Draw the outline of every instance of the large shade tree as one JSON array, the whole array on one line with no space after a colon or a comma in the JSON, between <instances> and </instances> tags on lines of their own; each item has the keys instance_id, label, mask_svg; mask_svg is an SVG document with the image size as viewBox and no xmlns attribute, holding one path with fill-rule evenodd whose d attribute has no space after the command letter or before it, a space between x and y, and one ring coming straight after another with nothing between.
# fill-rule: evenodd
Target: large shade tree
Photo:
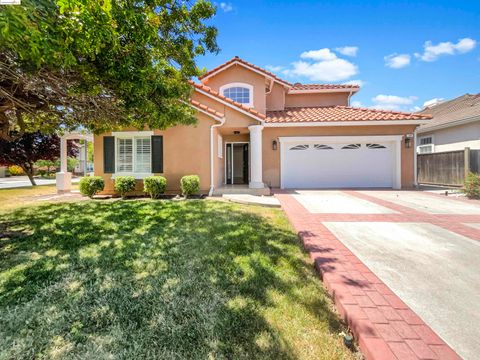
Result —
<instances>
[{"instance_id":1,"label":"large shade tree","mask_svg":"<svg viewBox=\"0 0 480 360\"><path fill-rule=\"evenodd\" d=\"M162 128L177 124L189 124L195 121L193 110L184 103L192 92L187 80L200 74L195 60L198 55L218 51L216 40L217 29L207 23L217 10L209 1L149 0L22 0L21 6L0 6L0 138L11 139L13 135L40 130L44 132L82 127L98 132L121 127L149 127Z\"/></svg>"},{"instance_id":2,"label":"large shade tree","mask_svg":"<svg viewBox=\"0 0 480 360\"><path fill-rule=\"evenodd\" d=\"M23 133L22 135L12 134L15 139L11 141L0 139L0 165L4 165L8 166L15 165L20 166L29 178L32 185L36 185L34 178L34 163L40 160L55 160L59 157L60 151L60 138L54 134L44 134L39 131L34 133ZM67 147L67 156L76 156L78 152L77 147L72 144Z\"/></svg>"}]
</instances>

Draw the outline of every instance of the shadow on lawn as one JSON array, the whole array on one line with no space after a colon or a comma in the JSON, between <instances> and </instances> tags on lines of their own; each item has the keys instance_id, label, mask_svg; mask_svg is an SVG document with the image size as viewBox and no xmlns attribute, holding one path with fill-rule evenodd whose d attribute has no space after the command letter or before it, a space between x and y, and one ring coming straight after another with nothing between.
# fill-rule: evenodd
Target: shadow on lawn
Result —
<instances>
[{"instance_id":1,"label":"shadow on lawn","mask_svg":"<svg viewBox=\"0 0 480 360\"><path fill-rule=\"evenodd\" d=\"M297 358L297 352L279 329L282 321L293 321L304 312L325 324L330 332L339 332L340 325L306 259L299 251L295 235L286 226L279 226L259 214L243 211L230 204L206 201L170 202L136 201L96 202L92 201L75 204L56 204L20 210L7 215L0 222L0 357L28 358L37 356L99 358L114 356L120 358L207 358L211 356L231 359L246 358Z\"/></svg>"}]
</instances>

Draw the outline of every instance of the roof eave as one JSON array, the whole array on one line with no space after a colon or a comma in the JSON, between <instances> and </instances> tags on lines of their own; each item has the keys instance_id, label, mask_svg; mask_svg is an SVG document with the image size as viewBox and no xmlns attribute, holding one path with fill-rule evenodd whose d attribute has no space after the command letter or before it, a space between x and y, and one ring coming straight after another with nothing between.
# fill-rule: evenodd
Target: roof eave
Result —
<instances>
[{"instance_id":1,"label":"roof eave","mask_svg":"<svg viewBox=\"0 0 480 360\"><path fill-rule=\"evenodd\" d=\"M476 116L475 116L458 120L442 124L435 125L430 122L431 126L425 127L424 128L420 127L417 131L417 133L425 133L437 130L453 127L462 125L477 121L480 121L480 115Z\"/></svg>"},{"instance_id":2,"label":"roof eave","mask_svg":"<svg viewBox=\"0 0 480 360\"><path fill-rule=\"evenodd\" d=\"M294 90L290 89L287 94L290 95L290 94L294 95L298 94L319 93L354 93L359 92L360 88L352 88L332 89L325 89L305 90Z\"/></svg>"},{"instance_id":3,"label":"roof eave","mask_svg":"<svg viewBox=\"0 0 480 360\"><path fill-rule=\"evenodd\" d=\"M420 125L425 123L429 121L428 119L408 119L406 120L366 120L358 121L360 120L348 121L332 121L310 122L269 122L268 119L265 123L265 127L306 127L313 126L311 127L326 126L367 126L378 125L376 126L385 125Z\"/></svg>"}]
</instances>

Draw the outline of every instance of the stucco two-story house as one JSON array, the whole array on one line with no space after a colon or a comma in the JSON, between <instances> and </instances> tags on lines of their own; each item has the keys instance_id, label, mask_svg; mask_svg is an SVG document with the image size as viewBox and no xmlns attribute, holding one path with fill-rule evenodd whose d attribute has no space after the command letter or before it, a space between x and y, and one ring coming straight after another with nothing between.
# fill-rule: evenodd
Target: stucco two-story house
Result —
<instances>
[{"instance_id":1,"label":"stucco two-story house","mask_svg":"<svg viewBox=\"0 0 480 360\"><path fill-rule=\"evenodd\" d=\"M421 125L417 131L418 136L417 151L422 154L462 150L468 147L473 150L480 150L480 94L466 94L454 99L442 102L436 102L427 106L419 113L423 114L427 113L432 115L433 119L427 124Z\"/></svg>"},{"instance_id":2,"label":"stucco two-story house","mask_svg":"<svg viewBox=\"0 0 480 360\"><path fill-rule=\"evenodd\" d=\"M166 176L168 183L167 190L178 190L180 178L188 174L199 174L201 181L201 191L211 193L238 185L261 192L270 188L341 188L360 187L411 188L415 184L413 135L416 128L430 120L430 115L349 107L350 98L360 90L358 86L342 85L290 83L255 65L236 57L202 75L199 83L192 82L193 92L190 103L197 111L198 124L191 126L177 126L162 130L111 132L95 136L95 174L102 176L106 182L105 193L112 193L115 176L131 174L140 180L146 176L156 174Z\"/></svg>"}]
</instances>

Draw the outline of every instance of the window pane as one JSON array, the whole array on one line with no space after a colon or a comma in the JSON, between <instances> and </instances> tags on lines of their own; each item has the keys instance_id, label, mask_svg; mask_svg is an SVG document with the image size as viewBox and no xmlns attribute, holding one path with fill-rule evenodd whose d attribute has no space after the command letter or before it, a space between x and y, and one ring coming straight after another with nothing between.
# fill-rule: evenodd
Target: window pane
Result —
<instances>
[{"instance_id":1,"label":"window pane","mask_svg":"<svg viewBox=\"0 0 480 360\"><path fill-rule=\"evenodd\" d=\"M135 138L136 143L135 172L138 173L151 173L151 143L150 138Z\"/></svg>"},{"instance_id":2,"label":"window pane","mask_svg":"<svg viewBox=\"0 0 480 360\"><path fill-rule=\"evenodd\" d=\"M131 172L133 169L133 144L132 139L118 139L117 142L117 172Z\"/></svg>"},{"instance_id":3,"label":"window pane","mask_svg":"<svg viewBox=\"0 0 480 360\"><path fill-rule=\"evenodd\" d=\"M223 95L235 101L243 104L247 104L250 103L250 91L248 88L238 87L233 87L226 89L223 91Z\"/></svg>"}]
</instances>

